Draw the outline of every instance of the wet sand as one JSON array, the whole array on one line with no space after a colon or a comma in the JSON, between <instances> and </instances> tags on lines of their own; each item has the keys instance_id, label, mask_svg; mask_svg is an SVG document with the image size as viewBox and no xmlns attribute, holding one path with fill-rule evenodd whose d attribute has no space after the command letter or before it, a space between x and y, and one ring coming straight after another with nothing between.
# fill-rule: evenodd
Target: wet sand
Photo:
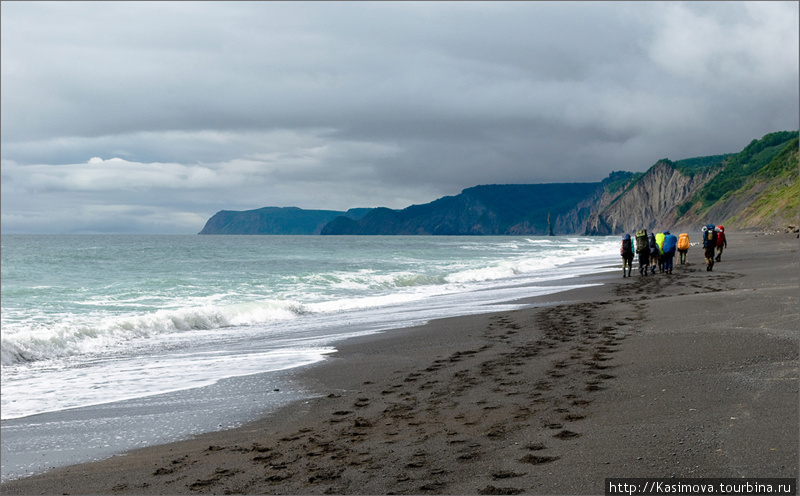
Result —
<instances>
[{"instance_id":1,"label":"wet sand","mask_svg":"<svg viewBox=\"0 0 800 496\"><path fill-rule=\"evenodd\" d=\"M699 247L690 249L688 266L677 265L673 274L626 278L617 273L587 277L605 284L529 300L537 306L516 311L438 320L421 327L398 330L343 342L331 360L295 372L293 376L320 396L284 407L273 415L237 429L201 435L187 441L137 450L99 462L55 469L48 473L2 484L2 494L220 494L243 493L324 494L603 494L605 477L798 477L798 302L800 263L797 234L732 233L722 261L707 273Z\"/></svg>"}]
</instances>

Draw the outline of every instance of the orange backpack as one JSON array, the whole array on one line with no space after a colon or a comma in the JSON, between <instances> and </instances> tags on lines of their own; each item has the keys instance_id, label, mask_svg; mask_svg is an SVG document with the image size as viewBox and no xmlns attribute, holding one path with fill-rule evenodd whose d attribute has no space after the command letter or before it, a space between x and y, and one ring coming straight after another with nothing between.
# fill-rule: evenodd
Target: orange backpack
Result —
<instances>
[{"instance_id":1,"label":"orange backpack","mask_svg":"<svg viewBox=\"0 0 800 496\"><path fill-rule=\"evenodd\" d=\"M689 236L687 233L681 233L678 240L677 247L678 250L688 250L690 245Z\"/></svg>"}]
</instances>

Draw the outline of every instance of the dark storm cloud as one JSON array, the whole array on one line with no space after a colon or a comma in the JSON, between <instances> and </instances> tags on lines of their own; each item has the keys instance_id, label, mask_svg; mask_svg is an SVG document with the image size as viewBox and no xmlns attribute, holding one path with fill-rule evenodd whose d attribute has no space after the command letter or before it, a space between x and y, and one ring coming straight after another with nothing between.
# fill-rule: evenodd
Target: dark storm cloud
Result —
<instances>
[{"instance_id":1,"label":"dark storm cloud","mask_svg":"<svg viewBox=\"0 0 800 496\"><path fill-rule=\"evenodd\" d=\"M215 210L255 208L270 205L341 209L382 205L396 208L429 201L476 184L597 181L613 170L644 170L661 157L676 159L736 151L767 132L798 128L798 3L792 2L217 2L3 2L2 9L2 225L4 232L43 231L197 232Z\"/></svg>"}]
</instances>

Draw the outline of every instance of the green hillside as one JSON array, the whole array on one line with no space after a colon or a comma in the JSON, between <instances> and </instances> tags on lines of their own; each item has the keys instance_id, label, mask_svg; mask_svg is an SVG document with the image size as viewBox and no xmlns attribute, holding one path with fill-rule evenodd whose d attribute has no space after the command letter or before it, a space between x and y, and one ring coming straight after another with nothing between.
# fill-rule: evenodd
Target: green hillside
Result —
<instances>
[{"instance_id":1,"label":"green hillside","mask_svg":"<svg viewBox=\"0 0 800 496\"><path fill-rule=\"evenodd\" d=\"M797 227L800 223L800 169L798 165L798 155L799 141L797 136L783 146L780 152L767 164L746 181L742 187L729 195L731 199L748 198L749 204L726 220L729 225L735 228L745 229L767 227L782 227L790 225Z\"/></svg>"},{"instance_id":2,"label":"green hillside","mask_svg":"<svg viewBox=\"0 0 800 496\"><path fill-rule=\"evenodd\" d=\"M686 221L685 216L699 221L710 216L717 218L721 212L727 219L733 215L732 210L744 208L743 204L751 201L755 191L761 188L771 179L783 174L797 174L798 167L795 153L794 166L791 162L791 149L797 150L798 131L782 131L768 134L759 140L754 140L739 153L721 156L716 156L723 158L716 165L709 163L705 170L719 167L720 171L687 201L678 207L676 221Z\"/></svg>"},{"instance_id":3,"label":"green hillside","mask_svg":"<svg viewBox=\"0 0 800 496\"><path fill-rule=\"evenodd\" d=\"M708 209L716 202L724 199L728 195L741 188L750 176L756 173L766 166L786 147L787 143L798 136L797 132L784 132L769 133L760 140L754 140L741 152L726 160L722 171L710 181L703 188L695 197L701 204L702 208Z\"/></svg>"}]
</instances>

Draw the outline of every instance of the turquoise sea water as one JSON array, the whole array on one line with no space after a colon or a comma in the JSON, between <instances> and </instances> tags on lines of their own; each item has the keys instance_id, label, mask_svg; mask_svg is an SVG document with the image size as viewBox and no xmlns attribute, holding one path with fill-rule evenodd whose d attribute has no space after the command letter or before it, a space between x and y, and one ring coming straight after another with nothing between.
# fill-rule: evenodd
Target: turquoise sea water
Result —
<instances>
[{"instance_id":1,"label":"turquoise sea water","mask_svg":"<svg viewBox=\"0 0 800 496\"><path fill-rule=\"evenodd\" d=\"M2 268L2 419L23 419L46 412L54 412L212 386L223 379L284 370L325 359L341 338L422 323L433 318L514 308L513 299L561 291L575 286L547 283L618 265L618 238L576 237L401 237L246 236L4 235L1 240Z\"/></svg>"}]
</instances>

